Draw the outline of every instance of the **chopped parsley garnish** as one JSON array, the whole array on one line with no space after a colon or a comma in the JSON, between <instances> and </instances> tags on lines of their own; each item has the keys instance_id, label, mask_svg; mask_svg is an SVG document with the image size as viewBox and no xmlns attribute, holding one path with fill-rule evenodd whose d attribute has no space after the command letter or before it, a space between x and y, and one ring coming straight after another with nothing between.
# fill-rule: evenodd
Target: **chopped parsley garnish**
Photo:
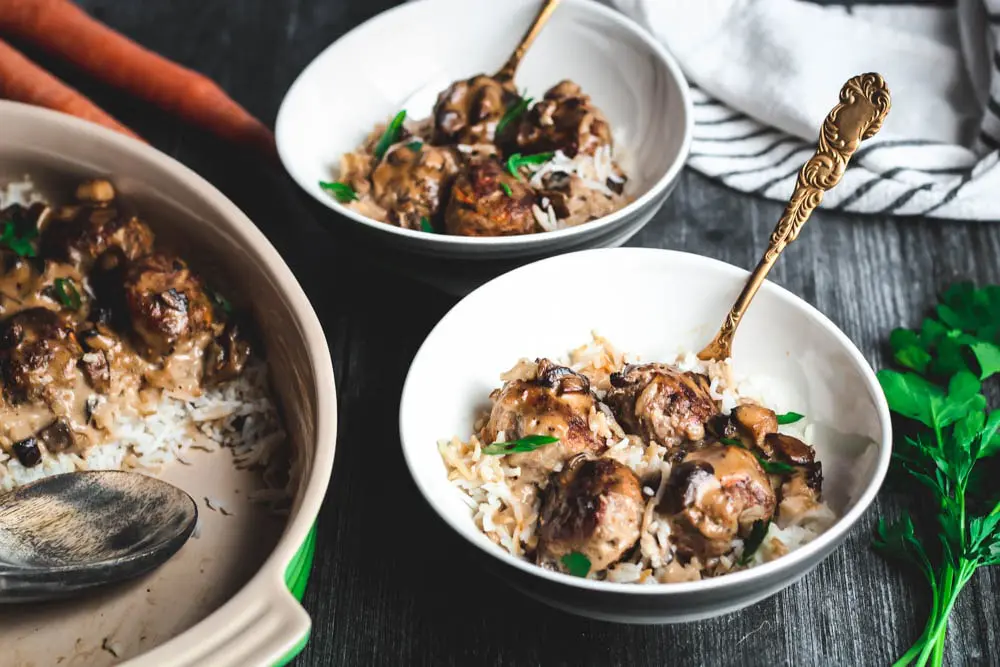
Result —
<instances>
[{"instance_id":1,"label":"chopped parsley garnish","mask_svg":"<svg viewBox=\"0 0 1000 667\"><path fill-rule=\"evenodd\" d=\"M36 256L36 252L32 240L38 237L38 229L33 225L20 225L14 220L7 220L3 221L3 229L0 235L0 246L4 246L8 248L19 256L31 258Z\"/></svg>"},{"instance_id":2,"label":"chopped parsley garnish","mask_svg":"<svg viewBox=\"0 0 1000 667\"><path fill-rule=\"evenodd\" d=\"M423 142L419 141L412 141L405 145L412 151L419 152L422 148Z\"/></svg>"},{"instance_id":3,"label":"chopped parsley garnish","mask_svg":"<svg viewBox=\"0 0 1000 667\"><path fill-rule=\"evenodd\" d=\"M766 473L771 474L782 475L795 472L796 468L790 464L778 461L772 461L758 454L755 454L761 466Z\"/></svg>"},{"instance_id":4,"label":"chopped parsley garnish","mask_svg":"<svg viewBox=\"0 0 1000 667\"><path fill-rule=\"evenodd\" d=\"M517 101L508 108L504 115L498 123L495 130L496 135L501 134L507 126L514 122L527 110L533 101L533 98L521 97Z\"/></svg>"},{"instance_id":5,"label":"chopped parsley garnish","mask_svg":"<svg viewBox=\"0 0 1000 667\"><path fill-rule=\"evenodd\" d=\"M79 310L82 302L80 294L75 285L73 280L68 278L57 278L54 282L55 291L59 301L64 306L72 310Z\"/></svg>"},{"instance_id":6,"label":"chopped parsley garnish","mask_svg":"<svg viewBox=\"0 0 1000 667\"><path fill-rule=\"evenodd\" d=\"M893 450L894 465L906 481L917 482L899 489L913 494L922 487L927 503L911 498L901 505L911 510L894 521L879 521L872 545L883 555L910 567L924 578L931 592L930 612L922 634L895 664L942 665L949 618L961 592L979 568L1000 564L1000 499L995 481L1000 445L1000 410L989 410L981 382L1000 372L1000 285L977 289L969 282L952 286L943 295L933 317L925 319L919 331L897 328L889 337L895 360L908 371L882 369L877 375L898 427ZM921 506L930 509L926 516L913 517Z\"/></svg>"},{"instance_id":7,"label":"chopped parsley garnish","mask_svg":"<svg viewBox=\"0 0 1000 667\"><path fill-rule=\"evenodd\" d=\"M739 565L748 565L761 545L768 531L769 526L769 522L764 520L758 520L753 525L750 534L744 542L744 548L739 560Z\"/></svg>"},{"instance_id":8,"label":"chopped parsley garnish","mask_svg":"<svg viewBox=\"0 0 1000 667\"><path fill-rule=\"evenodd\" d=\"M432 233L437 233L430 221L426 216L422 216L420 220L420 227L423 232Z\"/></svg>"},{"instance_id":9,"label":"chopped parsley garnish","mask_svg":"<svg viewBox=\"0 0 1000 667\"><path fill-rule=\"evenodd\" d=\"M580 577L585 577L589 574L591 567L591 562L586 556L579 552L574 551L561 557L560 561L570 575Z\"/></svg>"},{"instance_id":10,"label":"chopped parsley garnish","mask_svg":"<svg viewBox=\"0 0 1000 667\"><path fill-rule=\"evenodd\" d=\"M521 167L531 165L541 165L555 157L553 152L545 152L532 155L523 156L519 153L512 154L508 159L506 165L509 172L520 181L521 179L519 171Z\"/></svg>"},{"instance_id":11,"label":"chopped parsley garnish","mask_svg":"<svg viewBox=\"0 0 1000 667\"><path fill-rule=\"evenodd\" d=\"M508 197L512 197L512 190L508 184L502 182L501 181L500 186L503 191Z\"/></svg>"},{"instance_id":12,"label":"chopped parsley garnish","mask_svg":"<svg viewBox=\"0 0 1000 667\"><path fill-rule=\"evenodd\" d=\"M216 308L227 316L232 315L233 309L231 302L218 292L214 290L209 290L209 294Z\"/></svg>"},{"instance_id":13,"label":"chopped parsley garnish","mask_svg":"<svg viewBox=\"0 0 1000 667\"><path fill-rule=\"evenodd\" d=\"M743 442L738 439L732 438L724 437L720 438L720 442L727 445L739 447L741 448L745 448Z\"/></svg>"},{"instance_id":14,"label":"chopped parsley garnish","mask_svg":"<svg viewBox=\"0 0 1000 667\"><path fill-rule=\"evenodd\" d=\"M795 423L803 419L804 415L798 413L792 412L789 412L777 415L777 423L780 425L785 425Z\"/></svg>"},{"instance_id":15,"label":"chopped parsley garnish","mask_svg":"<svg viewBox=\"0 0 1000 667\"><path fill-rule=\"evenodd\" d=\"M360 199L353 187L348 184L339 181L333 182L329 182L319 181L320 187L332 194L339 203L346 203Z\"/></svg>"},{"instance_id":16,"label":"chopped parsley garnish","mask_svg":"<svg viewBox=\"0 0 1000 667\"><path fill-rule=\"evenodd\" d=\"M558 442L559 438L553 436L539 435L529 435L518 440L505 442L496 442L486 446L482 450L483 454L490 455L503 455L515 453L531 452L539 448L553 443Z\"/></svg>"},{"instance_id":17,"label":"chopped parsley garnish","mask_svg":"<svg viewBox=\"0 0 1000 667\"><path fill-rule=\"evenodd\" d=\"M374 150L374 155L379 161L383 158L389 147L398 142L401 134L403 123L406 117L406 111L402 110L392 119L377 144Z\"/></svg>"}]
</instances>

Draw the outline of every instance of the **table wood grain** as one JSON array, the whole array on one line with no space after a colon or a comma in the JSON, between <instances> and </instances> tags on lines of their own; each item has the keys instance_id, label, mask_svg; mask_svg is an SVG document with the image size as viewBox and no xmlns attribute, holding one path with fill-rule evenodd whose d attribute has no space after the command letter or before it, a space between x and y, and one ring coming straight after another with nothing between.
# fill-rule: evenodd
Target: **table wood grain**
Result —
<instances>
[{"instance_id":1,"label":"table wood grain","mask_svg":"<svg viewBox=\"0 0 1000 667\"><path fill-rule=\"evenodd\" d=\"M32 55L88 94L155 145L203 174L243 208L278 248L304 286L323 323L333 355L340 399L340 434L332 485L319 521L318 550L305 604L314 621L312 638L296 665L887 665L919 634L930 600L920 580L882 562L869 548L871 529L878 516L919 509L885 489L842 548L806 577L780 594L739 613L684 626L632 627L578 618L531 601L488 576L470 561L470 550L425 506L404 467L396 426L400 388L410 360L426 333L456 300L412 279L375 268L369 251L358 250L326 210L308 201L282 173L249 163L210 138L170 120L157 111L101 87L29 50ZM952 281L1000 282L1000 229L994 224L857 216L820 211L784 255L770 278L818 307L845 331L877 368L886 362L885 341L893 326L917 324L936 295ZM359 23L395 2L384 0L82 0L87 10L145 45L213 77L254 113L271 124L283 94L296 75L320 50ZM630 245L679 249L752 268L782 206L731 191L686 170L674 195ZM978 572L957 606L950 628L947 662L952 665L1000 665L1000 608L996 594L1000 578L995 570Z\"/></svg>"}]
</instances>

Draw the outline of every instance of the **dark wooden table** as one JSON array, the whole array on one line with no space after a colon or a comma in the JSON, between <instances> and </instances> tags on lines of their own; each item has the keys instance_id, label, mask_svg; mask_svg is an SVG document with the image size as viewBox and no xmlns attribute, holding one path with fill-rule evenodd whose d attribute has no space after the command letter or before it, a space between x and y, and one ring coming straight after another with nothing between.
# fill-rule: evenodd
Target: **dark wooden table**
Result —
<instances>
[{"instance_id":1,"label":"dark wooden table","mask_svg":"<svg viewBox=\"0 0 1000 667\"><path fill-rule=\"evenodd\" d=\"M918 636L930 599L920 582L885 564L868 549L872 525L881 513L899 511L901 503L885 492L842 547L813 573L777 596L738 613L695 624L671 627L630 627L582 619L539 605L493 580L469 563L470 549L448 531L423 502L407 474L400 451L396 424L400 388L411 357L424 337L455 300L411 279L379 270L342 235L330 230L330 214L309 202L285 176L247 163L219 144L145 106L94 85L68 69L38 58L161 148L200 172L242 207L275 244L306 289L325 328L333 354L340 397L340 435L332 485L321 517L317 556L305 603L315 623L312 638L297 665L531 665L535 664L726 665L887 665ZM771 278L815 305L848 333L877 368L886 361L883 344L892 326L917 323L936 294L955 279L1000 283L1000 228L990 223L959 224L932 220L865 217L819 212L779 265ZM85 8L138 41L216 79L254 113L270 124L287 87L312 57L346 31L395 2L385 0L83 0ZM735 193L687 170L672 199L630 245L682 249L751 268L782 206ZM1000 577L995 570L977 573L953 616L947 660L952 665L1000 665Z\"/></svg>"}]
</instances>

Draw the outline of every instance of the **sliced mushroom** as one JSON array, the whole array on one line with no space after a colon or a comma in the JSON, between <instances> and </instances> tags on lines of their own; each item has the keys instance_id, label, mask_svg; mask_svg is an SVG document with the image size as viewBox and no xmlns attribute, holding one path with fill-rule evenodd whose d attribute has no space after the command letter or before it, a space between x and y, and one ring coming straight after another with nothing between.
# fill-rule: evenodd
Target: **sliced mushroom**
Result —
<instances>
[{"instance_id":1,"label":"sliced mushroom","mask_svg":"<svg viewBox=\"0 0 1000 667\"><path fill-rule=\"evenodd\" d=\"M756 404L744 404L736 407L732 412L731 417L741 434L748 438L751 444L759 446L763 444L766 436L778 432L778 423L774 411Z\"/></svg>"},{"instance_id":2,"label":"sliced mushroom","mask_svg":"<svg viewBox=\"0 0 1000 667\"><path fill-rule=\"evenodd\" d=\"M228 323L223 332L212 341L205 350L204 382L208 385L216 384L234 379L242 373L251 353L251 346L241 335L239 327L236 323Z\"/></svg>"},{"instance_id":3,"label":"sliced mushroom","mask_svg":"<svg viewBox=\"0 0 1000 667\"><path fill-rule=\"evenodd\" d=\"M48 451L52 453L56 453L65 451L71 448L75 442L75 437L69 424L64 418L58 418L47 426L39 431L36 436L45 446Z\"/></svg>"}]
</instances>

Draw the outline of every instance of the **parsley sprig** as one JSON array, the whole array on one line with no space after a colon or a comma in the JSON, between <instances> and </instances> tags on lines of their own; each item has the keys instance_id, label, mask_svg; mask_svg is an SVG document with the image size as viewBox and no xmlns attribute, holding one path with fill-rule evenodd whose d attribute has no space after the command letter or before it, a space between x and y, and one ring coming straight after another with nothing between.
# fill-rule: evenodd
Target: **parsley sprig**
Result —
<instances>
[{"instance_id":1,"label":"parsley sprig","mask_svg":"<svg viewBox=\"0 0 1000 667\"><path fill-rule=\"evenodd\" d=\"M8 216L0 218L0 226L2 230L0 234L0 247L6 247L19 256L31 258L37 256L34 241L39 235L37 227L33 224L17 219L19 217L11 210L18 208L12 206L10 210L0 211L0 215Z\"/></svg>"},{"instance_id":2,"label":"parsley sprig","mask_svg":"<svg viewBox=\"0 0 1000 667\"><path fill-rule=\"evenodd\" d=\"M320 181L319 184L321 188L331 193L338 202L343 203L348 203L352 201L357 201L359 198L354 188L350 185L341 181L330 182Z\"/></svg>"},{"instance_id":3,"label":"parsley sprig","mask_svg":"<svg viewBox=\"0 0 1000 667\"><path fill-rule=\"evenodd\" d=\"M374 149L374 155L376 159L381 160L389 148L394 144L398 142L402 132L403 123L406 117L406 110L402 110L396 114L387 127Z\"/></svg>"},{"instance_id":4,"label":"parsley sprig","mask_svg":"<svg viewBox=\"0 0 1000 667\"><path fill-rule=\"evenodd\" d=\"M526 166L544 164L554 157L554 152L544 152L536 154L524 156L519 153L513 153L507 160L506 165L509 172L517 179L522 180L519 171L521 167Z\"/></svg>"},{"instance_id":5,"label":"parsley sprig","mask_svg":"<svg viewBox=\"0 0 1000 667\"><path fill-rule=\"evenodd\" d=\"M54 282L55 292L60 303L65 307L71 310L75 311L79 310L82 304L81 296L74 282L71 278L57 278Z\"/></svg>"},{"instance_id":6,"label":"parsley sprig","mask_svg":"<svg viewBox=\"0 0 1000 667\"><path fill-rule=\"evenodd\" d=\"M520 439L506 442L496 442L486 446L482 450L483 454L490 455L503 455L515 453L531 452L543 446L557 442L559 438L553 436L539 435L529 435Z\"/></svg>"},{"instance_id":7,"label":"parsley sprig","mask_svg":"<svg viewBox=\"0 0 1000 667\"><path fill-rule=\"evenodd\" d=\"M982 487L983 471L976 463L1000 454L1000 410L988 411L981 383L1000 371L1000 285L977 289L965 282L946 290L934 316L925 320L919 332L899 328L889 337L896 361L908 371L881 370L878 376L891 410L904 420L893 456L898 468L926 489L934 508L933 531L919 530L908 514L892 522L880 521L873 542L879 553L913 567L928 581L932 595L931 611L922 635L894 665L942 665L948 618L961 591L979 567L1000 564L1000 503L995 491Z\"/></svg>"},{"instance_id":8,"label":"parsley sprig","mask_svg":"<svg viewBox=\"0 0 1000 667\"><path fill-rule=\"evenodd\" d=\"M519 97L516 102L510 105L498 123L495 130L495 134L499 135L512 123L518 120L529 107L533 101L533 98L527 97Z\"/></svg>"},{"instance_id":9,"label":"parsley sprig","mask_svg":"<svg viewBox=\"0 0 1000 667\"><path fill-rule=\"evenodd\" d=\"M586 577L590 572L592 565L590 559L580 552L574 551L561 557L560 561L566 569L568 574L579 577Z\"/></svg>"}]
</instances>

